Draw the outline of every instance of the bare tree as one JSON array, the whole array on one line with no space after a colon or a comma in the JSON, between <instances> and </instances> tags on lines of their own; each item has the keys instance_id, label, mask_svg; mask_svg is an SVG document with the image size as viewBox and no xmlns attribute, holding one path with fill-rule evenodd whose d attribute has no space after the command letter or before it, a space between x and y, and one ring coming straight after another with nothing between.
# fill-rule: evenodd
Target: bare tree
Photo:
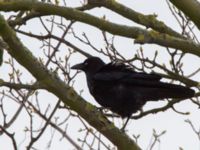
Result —
<instances>
[{"instance_id":1,"label":"bare tree","mask_svg":"<svg viewBox=\"0 0 200 150\"><path fill-rule=\"evenodd\" d=\"M196 90L195 98L190 99L190 103L196 106L200 107L199 95L199 82L197 78L200 70L199 66L190 61L186 61L189 56L192 59L199 59L200 55L200 45L198 35L200 27L200 5L199 1L193 0L168 0L164 1L168 7L177 24L181 30L178 32L163 22L157 19L157 15L153 14L148 15L135 11L134 8L113 0L79 0L79 6L72 6L72 2L67 0L59 1L44 1L28 0L18 1L6 0L0 2L0 8L1 12L0 19L0 55L3 60L1 67L3 71L0 83L1 88L0 93L0 140L3 136L11 141L13 149L42 149L36 145L43 141L44 137L49 137L46 141L46 148L51 149L52 145L60 140L76 149L107 149L136 150L141 149L138 140L141 135L128 136L128 132L124 133L119 129L120 125L116 125L121 118L107 110L102 111L88 101L84 96L85 92L81 86L82 82L77 75L80 72L74 72L70 70L71 64L75 62L81 62L84 57L94 56L98 56L105 60L120 61L132 66L136 71L154 72L158 73L168 81L186 85ZM140 119L147 115L165 111L171 109L178 114L185 115L189 114L188 110L179 111L174 105L184 100L179 99L171 99L165 101L164 105L154 108L142 110L132 116L133 120ZM160 138L164 135L166 131L158 133L154 130L148 149L153 149L155 145L160 143ZM105 13L109 10L110 15L120 15L122 19L114 22ZM156 44L160 49L155 48L150 50L142 46L145 44ZM190 120L185 120L189 124L199 139L199 133ZM71 132L71 126L75 126L76 133ZM166 60L161 60L162 54L166 55ZM103 13L95 14L97 8ZM130 45L129 50L126 50L126 43ZM193 66L190 69L186 69L185 65ZM120 48L119 44L123 45L124 49ZM129 23L125 23L128 19Z\"/></svg>"}]
</instances>

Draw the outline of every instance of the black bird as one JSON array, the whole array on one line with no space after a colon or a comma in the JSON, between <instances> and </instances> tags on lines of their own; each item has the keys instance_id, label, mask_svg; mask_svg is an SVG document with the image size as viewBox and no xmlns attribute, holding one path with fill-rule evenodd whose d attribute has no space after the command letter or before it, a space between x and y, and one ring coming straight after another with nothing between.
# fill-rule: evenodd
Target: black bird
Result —
<instances>
[{"instance_id":1,"label":"black bird","mask_svg":"<svg viewBox=\"0 0 200 150\"><path fill-rule=\"evenodd\" d=\"M194 96L194 90L184 86L167 83L160 82L161 76L153 73L149 74L142 72L135 72L133 69L126 65L121 63L113 63L105 64L100 58L96 57L91 57L87 59L83 63L75 65L70 68L81 70L85 72L87 80L88 87L90 92L98 103L102 106L109 109L114 112L118 114L123 118L128 117L127 122L130 117L134 113L141 109L142 106L148 101L156 101L160 99L169 98L178 98L185 99Z\"/></svg>"}]
</instances>

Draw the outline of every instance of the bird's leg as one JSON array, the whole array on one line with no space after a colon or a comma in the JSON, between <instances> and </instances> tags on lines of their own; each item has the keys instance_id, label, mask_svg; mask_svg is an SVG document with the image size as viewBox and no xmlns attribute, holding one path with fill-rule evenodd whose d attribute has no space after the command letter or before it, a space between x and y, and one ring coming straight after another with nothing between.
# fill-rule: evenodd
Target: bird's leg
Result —
<instances>
[{"instance_id":1,"label":"bird's leg","mask_svg":"<svg viewBox=\"0 0 200 150\"><path fill-rule=\"evenodd\" d=\"M125 128L130 118L130 115L125 122L123 126L120 130L124 132L125 132Z\"/></svg>"}]
</instances>

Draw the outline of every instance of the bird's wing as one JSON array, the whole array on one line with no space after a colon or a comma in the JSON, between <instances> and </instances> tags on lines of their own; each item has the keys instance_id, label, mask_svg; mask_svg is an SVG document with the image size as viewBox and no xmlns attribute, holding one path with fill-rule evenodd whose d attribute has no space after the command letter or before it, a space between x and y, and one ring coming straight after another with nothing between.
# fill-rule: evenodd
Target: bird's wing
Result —
<instances>
[{"instance_id":1,"label":"bird's wing","mask_svg":"<svg viewBox=\"0 0 200 150\"><path fill-rule=\"evenodd\" d=\"M109 84L109 83L117 85L119 84L122 85L127 85L135 87L155 88L165 88L170 89L183 88L177 85L172 84L168 83L165 83L160 81L160 77L155 74L151 74L136 72L126 72L118 71L114 70L116 71L99 72L94 75L93 78L96 81ZM182 87L184 88L186 87Z\"/></svg>"},{"instance_id":2,"label":"bird's wing","mask_svg":"<svg viewBox=\"0 0 200 150\"><path fill-rule=\"evenodd\" d=\"M107 67L107 65L102 68L93 76L93 80L102 87L105 92L105 93L101 93L103 94L107 93L107 91L114 90L113 94L114 92L119 97L123 97L126 99L140 99L141 101L156 100L166 98L188 98L193 96L195 91L191 89L183 86L174 84L166 83L160 81L161 78L162 77L156 74L151 74L135 72L134 70L121 66L120 67L111 65Z\"/></svg>"},{"instance_id":3,"label":"bird's wing","mask_svg":"<svg viewBox=\"0 0 200 150\"><path fill-rule=\"evenodd\" d=\"M115 64L112 63L108 64L103 67L95 74L93 79L95 80L108 81L114 81L126 79L123 81L132 80L142 80L159 81L162 77L160 75L153 73L148 74L143 72L136 72L131 68L130 67L123 64Z\"/></svg>"},{"instance_id":4,"label":"bird's wing","mask_svg":"<svg viewBox=\"0 0 200 150\"><path fill-rule=\"evenodd\" d=\"M194 90L190 89L190 88L179 85L167 83L162 82L157 79L159 78L155 78L154 75L142 73L135 73L129 74L131 73L117 72L105 72L103 73L98 73L94 76L94 80L95 80L108 90L108 86L110 86L110 88L115 90L116 88L116 94L120 94L121 93L125 98L127 94L128 94L132 93L133 99L139 94L139 99L146 101L149 100L156 100L166 98L188 98L194 96Z\"/></svg>"}]
</instances>

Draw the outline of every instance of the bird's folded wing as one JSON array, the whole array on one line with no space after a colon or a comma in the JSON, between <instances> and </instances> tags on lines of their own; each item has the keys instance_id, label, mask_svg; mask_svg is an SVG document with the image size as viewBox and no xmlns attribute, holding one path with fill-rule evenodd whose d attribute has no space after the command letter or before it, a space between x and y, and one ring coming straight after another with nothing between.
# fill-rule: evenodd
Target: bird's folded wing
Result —
<instances>
[{"instance_id":1,"label":"bird's folded wing","mask_svg":"<svg viewBox=\"0 0 200 150\"><path fill-rule=\"evenodd\" d=\"M123 83L123 81L126 82L135 82L135 81L139 82L144 80L145 81L159 81L162 77L158 75L153 73L151 74L144 73L132 72L131 73L127 72L109 71L105 72L100 72L95 74L93 78L94 80L103 81L117 81L121 80Z\"/></svg>"}]
</instances>

